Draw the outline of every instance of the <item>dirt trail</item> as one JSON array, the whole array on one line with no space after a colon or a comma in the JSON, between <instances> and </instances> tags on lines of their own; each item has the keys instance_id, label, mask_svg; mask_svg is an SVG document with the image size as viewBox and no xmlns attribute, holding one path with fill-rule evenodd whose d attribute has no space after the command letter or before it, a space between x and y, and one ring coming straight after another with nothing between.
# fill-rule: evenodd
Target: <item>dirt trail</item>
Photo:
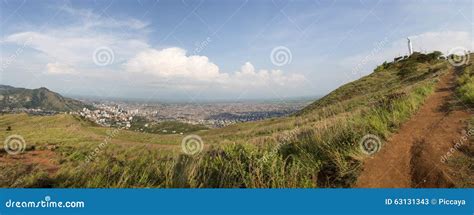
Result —
<instances>
[{"instance_id":1,"label":"dirt trail","mask_svg":"<svg viewBox=\"0 0 474 215\"><path fill-rule=\"evenodd\" d=\"M34 150L32 151L27 151L23 153L16 155L0 154L0 163L11 164L20 163L31 166L37 166L37 167L51 175L55 173L59 169L59 165L56 160L57 156L53 151L47 150Z\"/></svg>"},{"instance_id":2,"label":"dirt trail","mask_svg":"<svg viewBox=\"0 0 474 215\"><path fill-rule=\"evenodd\" d=\"M471 115L468 111L458 110L450 110L449 105L457 100L454 94L455 78L454 72L450 72L441 78L434 93L427 98L424 104L416 114L408 121L403 124L397 133L393 135L385 144L382 148L381 151L364 161L364 169L358 179L355 187L382 187L389 188L412 187L454 187L454 181L445 173L446 165L441 161L441 157L446 154L451 147L464 136L466 121Z\"/></svg>"}]
</instances>

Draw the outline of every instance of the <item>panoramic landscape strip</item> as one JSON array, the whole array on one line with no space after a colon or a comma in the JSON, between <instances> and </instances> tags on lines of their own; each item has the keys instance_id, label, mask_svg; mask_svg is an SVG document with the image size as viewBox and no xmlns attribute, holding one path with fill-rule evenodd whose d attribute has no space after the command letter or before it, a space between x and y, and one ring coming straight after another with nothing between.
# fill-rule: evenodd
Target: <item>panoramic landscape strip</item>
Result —
<instances>
[{"instance_id":1,"label":"panoramic landscape strip","mask_svg":"<svg viewBox=\"0 0 474 215\"><path fill-rule=\"evenodd\" d=\"M473 212L474 164L474 69L473 2L468 0L401 1L375 0L353 1L321 0L234 0L222 2L214 0L43 0L2 0L0 7L0 214L290 214L464 214Z\"/></svg>"},{"instance_id":2,"label":"panoramic landscape strip","mask_svg":"<svg viewBox=\"0 0 474 215\"><path fill-rule=\"evenodd\" d=\"M472 140L472 116L467 108L472 107L472 66L451 64L451 58L460 61L454 56L444 60L439 52L424 54L416 52L409 56L380 65L371 75L343 86L306 107L285 117L213 128L202 125L175 121L153 122L115 106L90 105L74 100L63 99L60 95L46 89L30 90L5 86L2 91L6 105L19 105L13 99L25 101L29 105L44 93L46 100L38 104L73 108L77 105L76 111L43 112L41 108L5 108L1 124L5 130L5 145L1 163L5 168L3 186L12 187L244 187L392 187L472 187L472 176L469 171L452 173L462 165L469 169L469 144L464 143ZM383 159L378 153L390 139L396 131L403 129L403 123L424 123L407 121L414 117L419 117L418 121L425 121L427 128L416 125L405 132L424 132L432 129L430 123L456 123L453 133L445 132L454 142L436 146L443 149L424 155L431 146L427 143L412 146L407 152L399 151L399 156L409 156L411 160L394 159L394 163L419 161L408 165L422 165L414 169L408 169L405 178L395 179L386 172L395 167L387 167L389 154ZM425 142L423 134L412 137L401 136L399 141ZM374 167L367 161L380 158L384 160L372 163L383 164L382 168ZM432 106L426 108L431 118L421 116L428 104ZM454 158L450 157L457 151L461 152ZM438 111L441 118L433 118ZM425 159L435 163L434 167L429 163ZM469 55L459 56L463 60ZM382 181L385 176L388 181Z\"/></svg>"}]
</instances>

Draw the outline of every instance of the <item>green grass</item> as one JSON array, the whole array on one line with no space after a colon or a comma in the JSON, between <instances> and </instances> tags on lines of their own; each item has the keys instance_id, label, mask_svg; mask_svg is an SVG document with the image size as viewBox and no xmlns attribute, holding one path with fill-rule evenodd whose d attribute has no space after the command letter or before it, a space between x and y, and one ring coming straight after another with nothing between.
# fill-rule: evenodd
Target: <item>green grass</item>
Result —
<instances>
[{"instance_id":1,"label":"green grass","mask_svg":"<svg viewBox=\"0 0 474 215\"><path fill-rule=\"evenodd\" d=\"M457 80L458 85L457 92L457 93L462 101L467 105L471 106L472 108L474 105L474 66L473 64L469 64L462 67L457 70L460 70L460 76ZM470 56L474 57L474 54Z\"/></svg>"},{"instance_id":2,"label":"green grass","mask_svg":"<svg viewBox=\"0 0 474 215\"><path fill-rule=\"evenodd\" d=\"M161 134L188 134L202 130L207 130L208 128L202 125L195 125L187 123L176 121L152 122L148 120L143 117L134 117L132 121L130 130L134 131L150 133Z\"/></svg>"},{"instance_id":3,"label":"green grass","mask_svg":"<svg viewBox=\"0 0 474 215\"><path fill-rule=\"evenodd\" d=\"M121 131L109 138L108 142L90 162L85 162L87 158L108 136L110 129L93 126L86 121L66 115L61 115L46 117L31 117L24 115L10 115L0 116L0 128L10 126L14 129L10 132L0 131L0 139L12 133L23 135L29 144L42 145L53 143L58 145L60 169L55 175L44 174L38 167L23 168L3 166L6 168L15 168L14 172L8 172L18 180L13 186L11 180L0 180L0 186L7 187L12 186L25 187L30 186L75 187L241 187L249 188L274 187L349 187L353 185L361 169L361 161L367 157L360 151L358 143L364 135L371 134L379 136L382 141L398 128L405 121L423 104L425 98L432 92L439 76L443 75L449 68L446 61L430 59L419 55L397 62L387 63L377 68L374 73L341 87L292 116L255 122L242 123L218 129L201 130L192 132L202 137L206 149L198 155L190 156L179 153L182 135L164 135L126 131ZM410 64L410 69L400 74L400 70Z\"/></svg>"}]
</instances>

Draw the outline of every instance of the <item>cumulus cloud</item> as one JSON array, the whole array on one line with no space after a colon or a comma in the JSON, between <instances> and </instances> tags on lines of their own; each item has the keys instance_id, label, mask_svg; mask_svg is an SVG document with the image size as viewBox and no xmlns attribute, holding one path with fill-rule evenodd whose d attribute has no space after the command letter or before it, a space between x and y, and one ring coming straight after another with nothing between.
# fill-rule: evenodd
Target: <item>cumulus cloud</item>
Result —
<instances>
[{"instance_id":1,"label":"cumulus cloud","mask_svg":"<svg viewBox=\"0 0 474 215\"><path fill-rule=\"evenodd\" d=\"M151 75L159 79L164 78L169 83L177 83L189 85L198 85L203 83L216 84L220 85L224 88L246 87L251 86L255 87L268 86L285 86L298 84L304 81L304 76L297 74L286 75L280 70L257 70L250 62L246 62L239 70L233 73L227 73L220 71L219 67L208 59L208 57L196 55L187 56L184 49L174 47L161 50L151 49L141 52L124 64L124 68L128 72L136 74L144 74Z\"/></svg>"},{"instance_id":2,"label":"cumulus cloud","mask_svg":"<svg viewBox=\"0 0 474 215\"><path fill-rule=\"evenodd\" d=\"M269 71L264 69L256 71L254 67L250 62L247 62L241 67L242 68L229 78L232 80L236 80L239 85L243 84L256 86L263 85L268 85L285 86L298 84L304 81L305 77L300 74L292 74L288 75L284 74L281 70L273 70Z\"/></svg>"},{"instance_id":3,"label":"cumulus cloud","mask_svg":"<svg viewBox=\"0 0 474 215\"><path fill-rule=\"evenodd\" d=\"M125 65L126 70L130 72L150 74L162 78L181 78L201 80L205 81L219 78L220 75L218 66L211 62L209 60L206 56L186 56L186 50L179 48L168 48L163 50L149 49L141 52L127 62Z\"/></svg>"}]
</instances>

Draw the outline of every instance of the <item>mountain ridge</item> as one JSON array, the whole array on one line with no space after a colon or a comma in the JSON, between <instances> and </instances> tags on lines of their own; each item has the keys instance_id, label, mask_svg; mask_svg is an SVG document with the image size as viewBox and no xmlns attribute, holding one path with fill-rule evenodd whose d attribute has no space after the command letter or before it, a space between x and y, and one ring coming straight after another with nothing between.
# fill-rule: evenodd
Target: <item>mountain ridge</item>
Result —
<instances>
[{"instance_id":1,"label":"mountain ridge","mask_svg":"<svg viewBox=\"0 0 474 215\"><path fill-rule=\"evenodd\" d=\"M61 94L52 91L45 87L35 88L37 89L31 89L15 87L8 85L0 85L0 108L3 109L26 108L29 109L40 109L48 111L55 111L59 112L76 111L89 106L80 101L62 96Z\"/></svg>"}]
</instances>

